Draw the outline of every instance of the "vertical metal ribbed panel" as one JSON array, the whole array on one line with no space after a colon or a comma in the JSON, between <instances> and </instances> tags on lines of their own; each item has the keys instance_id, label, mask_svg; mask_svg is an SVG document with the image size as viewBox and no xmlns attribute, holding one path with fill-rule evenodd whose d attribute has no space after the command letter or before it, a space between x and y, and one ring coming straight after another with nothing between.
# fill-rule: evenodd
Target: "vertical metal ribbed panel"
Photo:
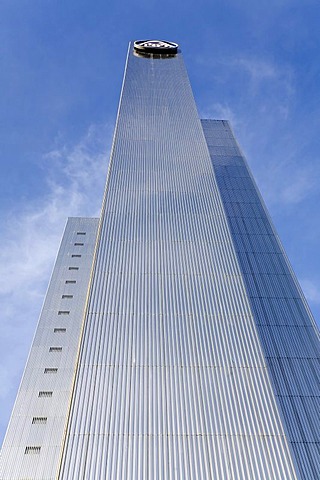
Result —
<instances>
[{"instance_id":1,"label":"vertical metal ribbed panel","mask_svg":"<svg viewBox=\"0 0 320 480\"><path fill-rule=\"evenodd\" d=\"M0 480L52 480L57 477L75 372L80 336L83 320L98 224L98 219L78 218L69 218L65 230L30 353L1 452ZM79 271L69 270L70 267L79 267ZM59 311L68 313L58 315ZM77 283L65 283L70 280ZM80 242L82 246L74 245ZM82 255L76 257L71 255Z\"/></svg>"},{"instance_id":2,"label":"vertical metal ribbed panel","mask_svg":"<svg viewBox=\"0 0 320 480\"><path fill-rule=\"evenodd\" d=\"M292 479L296 477L256 330L202 129L181 55L169 58L135 56L130 46L105 196L94 272L72 406L59 479L214 479L218 478L249 479Z\"/></svg>"},{"instance_id":3,"label":"vertical metal ribbed panel","mask_svg":"<svg viewBox=\"0 0 320 480\"><path fill-rule=\"evenodd\" d=\"M223 203L227 213L228 221L255 320L278 402L281 409L291 447L296 459L301 478L308 480L320 478L320 371L319 367L320 351L319 332L313 319L272 224L247 165L239 149L227 122L221 121L204 120L202 123Z\"/></svg>"}]
</instances>

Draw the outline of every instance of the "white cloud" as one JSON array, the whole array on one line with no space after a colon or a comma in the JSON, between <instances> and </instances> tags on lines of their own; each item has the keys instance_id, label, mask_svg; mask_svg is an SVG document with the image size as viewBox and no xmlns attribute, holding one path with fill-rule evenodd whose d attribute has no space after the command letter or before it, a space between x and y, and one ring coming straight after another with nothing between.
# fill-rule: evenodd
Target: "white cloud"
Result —
<instances>
[{"instance_id":1,"label":"white cloud","mask_svg":"<svg viewBox=\"0 0 320 480\"><path fill-rule=\"evenodd\" d=\"M320 304L320 290L319 286L314 284L312 280L306 279L304 279L300 281L302 288L305 295L306 299L312 303L316 304Z\"/></svg>"},{"instance_id":2,"label":"white cloud","mask_svg":"<svg viewBox=\"0 0 320 480\"><path fill-rule=\"evenodd\" d=\"M226 60L226 64L234 68L241 69L246 72L249 76L253 93L256 93L260 88L264 88L267 82L276 88L276 93L280 93L283 102L283 94L286 97L291 97L294 93L294 74L291 67L283 64L281 65L264 58L259 58L247 56L242 56L240 57ZM270 101L269 94L265 100ZM283 104L279 105L283 109Z\"/></svg>"},{"instance_id":3,"label":"white cloud","mask_svg":"<svg viewBox=\"0 0 320 480\"><path fill-rule=\"evenodd\" d=\"M245 57L241 57L233 61L233 64L241 67L249 73L253 79L259 79L276 78L280 76L280 71L276 68L274 64L271 63L264 60Z\"/></svg>"},{"instance_id":4,"label":"white cloud","mask_svg":"<svg viewBox=\"0 0 320 480\"><path fill-rule=\"evenodd\" d=\"M0 398L0 441L10 413L21 373L30 344L43 299L65 224L68 216L98 216L102 198L103 188L107 172L108 154L106 146L106 139L111 137L111 130L105 125L91 127L81 141L69 148L64 146L48 153L43 159L44 178L40 180L47 183L47 193L42 197L19 206L13 211L8 212L2 237L2 244L0 252L0 296L2 306L0 328L1 363L0 368L1 393Z\"/></svg>"},{"instance_id":5,"label":"white cloud","mask_svg":"<svg viewBox=\"0 0 320 480\"><path fill-rule=\"evenodd\" d=\"M282 193L282 197L285 203L295 204L300 202L310 195L316 186L316 182L315 178L314 173L301 170L297 169L294 175L289 184L285 186Z\"/></svg>"},{"instance_id":6,"label":"white cloud","mask_svg":"<svg viewBox=\"0 0 320 480\"><path fill-rule=\"evenodd\" d=\"M204 119L209 118L219 119L224 120L228 120L234 129L239 124L239 120L234 112L229 105L220 103L216 103L200 111L200 118Z\"/></svg>"},{"instance_id":7,"label":"white cloud","mask_svg":"<svg viewBox=\"0 0 320 480\"><path fill-rule=\"evenodd\" d=\"M306 158L302 164L301 159L301 155L298 150L298 146L294 144L287 151L281 150L279 145L279 152L274 152L274 157L270 160L263 151L264 156L259 158L260 163L256 167L256 177L261 188L265 201L270 205L281 205L285 206L302 204L302 202L312 201L319 193L319 183L317 180L320 174L319 165L316 158L311 160ZM306 206L305 216L309 214Z\"/></svg>"},{"instance_id":8,"label":"white cloud","mask_svg":"<svg viewBox=\"0 0 320 480\"><path fill-rule=\"evenodd\" d=\"M64 147L50 152L44 158L45 173L43 181L47 183L48 189L45 195L23 206L19 205L19 209L9 213L5 231L2 238L0 281L0 295L13 293L28 283L28 292L32 289L32 281L48 271L48 263L52 263L67 216L98 216L107 166L107 152L101 148L101 135L107 131L105 126L92 126L85 137L76 145L71 148Z\"/></svg>"}]
</instances>

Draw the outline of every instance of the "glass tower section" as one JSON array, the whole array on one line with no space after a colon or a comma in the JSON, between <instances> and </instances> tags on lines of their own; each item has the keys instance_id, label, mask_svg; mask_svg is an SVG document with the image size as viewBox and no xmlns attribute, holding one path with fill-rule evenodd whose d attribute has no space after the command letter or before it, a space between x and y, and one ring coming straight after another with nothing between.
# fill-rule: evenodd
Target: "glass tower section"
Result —
<instances>
[{"instance_id":1,"label":"glass tower section","mask_svg":"<svg viewBox=\"0 0 320 480\"><path fill-rule=\"evenodd\" d=\"M87 293L73 338L78 347L77 354L70 357L70 368L74 373L67 389L68 404L61 407L61 424L65 426L56 439L58 455L46 470L49 461L42 444L50 441L50 435L35 433L32 422L26 426L28 434L17 450L15 466L9 461L10 443L6 439L3 449L3 479L41 478L78 479L317 479L319 463L319 335L252 178L227 122L223 121L200 121L181 54L156 53L138 54L130 44L127 60L102 210L94 252L91 248L91 274L87 281ZM33 405L26 407L28 419L35 417ZM14 435L10 424L7 436ZM44 373L39 372L39 385Z\"/></svg>"},{"instance_id":2,"label":"glass tower section","mask_svg":"<svg viewBox=\"0 0 320 480\"><path fill-rule=\"evenodd\" d=\"M318 478L320 470L320 460L319 389L320 379L319 362L320 354L319 333L299 285L291 268L245 160L241 154L227 121L202 120L203 129L205 134L219 190L221 195L234 245L262 346L278 404L282 412L289 440L303 478Z\"/></svg>"}]
</instances>

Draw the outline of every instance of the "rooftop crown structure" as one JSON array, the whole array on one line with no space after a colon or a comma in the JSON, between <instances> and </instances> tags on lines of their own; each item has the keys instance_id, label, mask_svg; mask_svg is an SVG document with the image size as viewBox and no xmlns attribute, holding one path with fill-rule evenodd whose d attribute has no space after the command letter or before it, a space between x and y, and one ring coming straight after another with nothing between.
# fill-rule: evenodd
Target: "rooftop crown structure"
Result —
<instances>
[{"instance_id":1,"label":"rooftop crown structure","mask_svg":"<svg viewBox=\"0 0 320 480\"><path fill-rule=\"evenodd\" d=\"M1 480L44 479L205 480L214 479L254 480L319 479L320 394L319 383L319 333L256 186L227 121L199 119L182 56L177 44L165 41L147 40L130 43L102 209L101 218L70 218L67 224L41 316L2 450L0 476Z\"/></svg>"}]
</instances>

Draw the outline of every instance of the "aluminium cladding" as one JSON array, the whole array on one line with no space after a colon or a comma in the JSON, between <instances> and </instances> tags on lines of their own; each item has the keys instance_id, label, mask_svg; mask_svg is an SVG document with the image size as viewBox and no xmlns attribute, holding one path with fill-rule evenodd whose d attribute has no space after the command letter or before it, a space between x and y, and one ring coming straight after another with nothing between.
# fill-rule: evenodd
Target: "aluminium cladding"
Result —
<instances>
[{"instance_id":1,"label":"aluminium cladding","mask_svg":"<svg viewBox=\"0 0 320 480\"><path fill-rule=\"evenodd\" d=\"M320 360L319 333L249 170L228 123L222 120L199 120L188 77L178 45L167 41L143 40L130 43L100 222L96 219L70 219L66 228L43 310L2 450L0 480L45 479L173 479L314 480L319 478L319 438Z\"/></svg>"}]
</instances>

